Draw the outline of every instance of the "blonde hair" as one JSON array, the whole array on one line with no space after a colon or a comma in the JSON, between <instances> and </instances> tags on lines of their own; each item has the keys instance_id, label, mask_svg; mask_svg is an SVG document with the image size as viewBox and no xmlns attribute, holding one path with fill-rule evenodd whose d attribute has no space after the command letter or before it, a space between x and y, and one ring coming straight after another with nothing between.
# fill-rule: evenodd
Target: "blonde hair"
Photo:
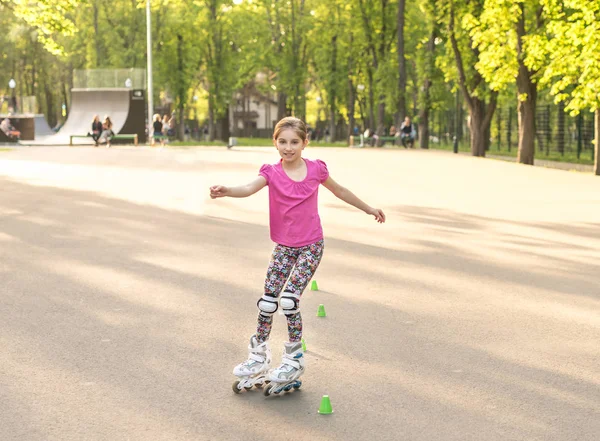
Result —
<instances>
[{"instance_id":1,"label":"blonde hair","mask_svg":"<svg viewBox=\"0 0 600 441\"><path fill-rule=\"evenodd\" d=\"M297 118L293 117L285 117L279 121L276 125L274 129L273 139L276 141L283 130L291 129L301 138L304 143L307 139L307 128L305 123L301 120Z\"/></svg>"},{"instance_id":2,"label":"blonde hair","mask_svg":"<svg viewBox=\"0 0 600 441\"><path fill-rule=\"evenodd\" d=\"M153 117L154 121L160 121L161 118L159 114L155 114Z\"/></svg>"}]
</instances>

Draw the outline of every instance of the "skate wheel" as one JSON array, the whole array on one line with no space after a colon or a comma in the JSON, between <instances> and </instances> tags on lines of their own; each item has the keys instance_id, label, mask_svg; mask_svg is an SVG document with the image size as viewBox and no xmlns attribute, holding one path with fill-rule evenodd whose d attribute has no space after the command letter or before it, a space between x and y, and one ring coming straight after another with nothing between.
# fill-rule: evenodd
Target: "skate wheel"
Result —
<instances>
[{"instance_id":1,"label":"skate wheel","mask_svg":"<svg viewBox=\"0 0 600 441\"><path fill-rule=\"evenodd\" d=\"M301 387L301 383L299 384L294 384L293 387L296 391L297 390Z\"/></svg>"},{"instance_id":2,"label":"skate wheel","mask_svg":"<svg viewBox=\"0 0 600 441\"><path fill-rule=\"evenodd\" d=\"M285 392L287 392L291 390L292 388L292 387L290 384L288 387L287 385L284 389Z\"/></svg>"},{"instance_id":3,"label":"skate wheel","mask_svg":"<svg viewBox=\"0 0 600 441\"><path fill-rule=\"evenodd\" d=\"M240 390L239 385L240 381L238 380L239 381L235 381L232 386L232 389L234 393L239 394L241 392L241 388Z\"/></svg>"},{"instance_id":4,"label":"skate wheel","mask_svg":"<svg viewBox=\"0 0 600 441\"><path fill-rule=\"evenodd\" d=\"M245 386L244 389L248 391L252 389L253 386Z\"/></svg>"},{"instance_id":5,"label":"skate wheel","mask_svg":"<svg viewBox=\"0 0 600 441\"><path fill-rule=\"evenodd\" d=\"M272 388L269 387L265 388L264 393L263 391L264 396L268 397L269 396L271 395L271 389Z\"/></svg>"}]
</instances>

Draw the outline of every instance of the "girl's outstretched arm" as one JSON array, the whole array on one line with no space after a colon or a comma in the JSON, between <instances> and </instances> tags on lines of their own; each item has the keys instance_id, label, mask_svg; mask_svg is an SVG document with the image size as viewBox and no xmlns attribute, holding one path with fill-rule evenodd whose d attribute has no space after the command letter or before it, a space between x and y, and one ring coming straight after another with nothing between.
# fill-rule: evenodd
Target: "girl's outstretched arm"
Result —
<instances>
[{"instance_id":1,"label":"girl's outstretched arm","mask_svg":"<svg viewBox=\"0 0 600 441\"><path fill-rule=\"evenodd\" d=\"M210 197L214 199L227 196L229 197L242 198L247 197L257 192L261 189L266 186L267 182L263 176L259 176L248 184L234 187L228 187L221 185L210 186Z\"/></svg>"},{"instance_id":2,"label":"girl's outstretched arm","mask_svg":"<svg viewBox=\"0 0 600 441\"><path fill-rule=\"evenodd\" d=\"M373 215L379 223L385 223L385 215L382 210L371 207L360 199L349 190L336 182L329 176L326 181L322 184L337 197L347 203L363 211L368 214Z\"/></svg>"}]
</instances>

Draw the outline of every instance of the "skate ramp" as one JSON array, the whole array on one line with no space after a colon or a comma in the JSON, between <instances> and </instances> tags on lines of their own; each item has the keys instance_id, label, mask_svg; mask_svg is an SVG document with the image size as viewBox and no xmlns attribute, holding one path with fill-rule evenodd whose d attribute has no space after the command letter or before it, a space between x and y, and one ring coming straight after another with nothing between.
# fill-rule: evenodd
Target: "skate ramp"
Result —
<instances>
[{"instance_id":1,"label":"skate ramp","mask_svg":"<svg viewBox=\"0 0 600 441\"><path fill-rule=\"evenodd\" d=\"M112 120L114 133L119 133L127 119L129 112L131 89L72 89L71 108L67 120L59 132L53 135L43 136L29 143L36 145L69 145L71 135L85 135L91 131L91 126L94 115L98 115L102 121L107 114ZM94 144L91 138L77 138L73 140L73 144Z\"/></svg>"},{"instance_id":2,"label":"skate ramp","mask_svg":"<svg viewBox=\"0 0 600 441\"><path fill-rule=\"evenodd\" d=\"M41 137L50 136L55 134L50 127L47 122L43 114L37 114L34 116L35 130L35 139L39 139Z\"/></svg>"}]
</instances>

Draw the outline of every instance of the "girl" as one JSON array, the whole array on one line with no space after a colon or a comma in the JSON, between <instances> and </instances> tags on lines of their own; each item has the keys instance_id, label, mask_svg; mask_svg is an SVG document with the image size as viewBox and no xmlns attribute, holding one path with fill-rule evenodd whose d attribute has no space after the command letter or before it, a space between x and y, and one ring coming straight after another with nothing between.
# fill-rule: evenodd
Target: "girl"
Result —
<instances>
[{"instance_id":1,"label":"girl","mask_svg":"<svg viewBox=\"0 0 600 441\"><path fill-rule=\"evenodd\" d=\"M106 147L110 149L111 143L111 139L114 134L112 130L113 125L111 120L109 116L105 116L105 118L102 124L102 132L98 141L100 143L106 143Z\"/></svg>"},{"instance_id":2,"label":"girl","mask_svg":"<svg viewBox=\"0 0 600 441\"><path fill-rule=\"evenodd\" d=\"M98 115L95 115L92 122L92 128L91 135L94 141L96 147L97 145L98 147L98 141L100 137L102 130L102 123L101 123Z\"/></svg>"},{"instance_id":3,"label":"girl","mask_svg":"<svg viewBox=\"0 0 600 441\"><path fill-rule=\"evenodd\" d=\"M273 142L281 158L279 163L261 166L258 177L246 185L234 187L218 185L210 187L210 195L212 199L226 196L240 198L249 196L269 185L270 235L275 245L267 272L263 295L257 302L259 312L256 332L250 339L249 358L234 368L234 374L243 380L234 384L234 391L238 392L243 388L262 382L270 366L271 357L268 342L274 314L280 306L287 319L289 342L285 343L281 365L268 374L268 380L278 384L290 384L304 373L304 361L302 353L302 320L300 312L300 297L320 263L324 246L323 233L319 216L317 199L319 184L323 185L341 200L371 215L380 223L385 222L385 216L382 210L371 207L330 177L325 162L317 160L302 159L302 152L308 143L306 124L295 117L287 117L278 122L274 130Z\"/></svg>"}]
</instances>

